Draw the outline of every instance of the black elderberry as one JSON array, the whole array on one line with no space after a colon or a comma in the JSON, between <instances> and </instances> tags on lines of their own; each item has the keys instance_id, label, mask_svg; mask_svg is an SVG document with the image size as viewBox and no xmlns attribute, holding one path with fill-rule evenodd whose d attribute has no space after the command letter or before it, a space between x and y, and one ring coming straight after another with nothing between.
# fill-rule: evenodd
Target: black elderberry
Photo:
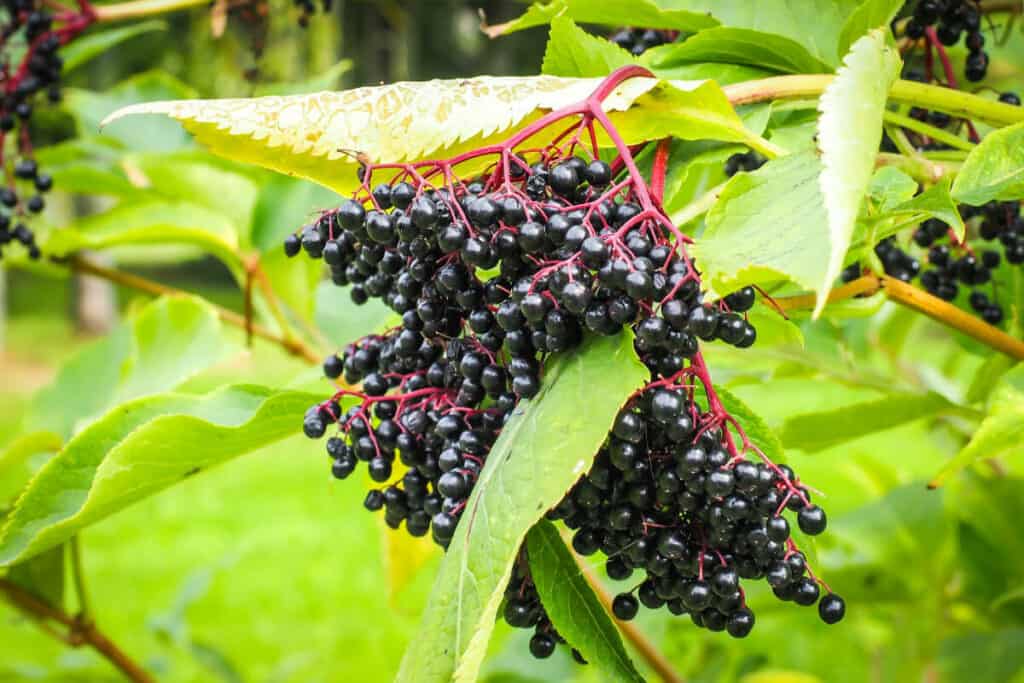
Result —
<instances>
[{"instance_id":1,"label":"black elderberry","mask_svg":"<svg viewBox=\"0 0 1024 683\"><path fill-rule=\"evenodd\" d=\"M815 505L808 505L800 510L797 516L798 525L803 532L809 535L817 535L823 532L827 525L827 521L825 513L823 509Z\"/></svg>"},{"instance_id":2,"label":"black elderberry","mask_svg":"<svg viewBox=\"0 0 1024 683\"><path fill-rule=\"evenodd\" d=\"M529 649L532 655L539 659L546 659L552 655L556 646L556 641L550 635L543 633L537 633L531 639L529 645Z\"/></svg>"},{"instance_id":3,"label":"black elderberry","mask_svg":"<svg viewBox=\"0 0 1024 683\"><path fill-rule=\"evenodd\" d=\"M636 597L629 593L622 593L615 597L612 604L612 611L616 618L625 621L632 620L637 614L639 607L639 603Z\"/></svg>"},{"instance_id":4,"label":"black elderberry","mask_svg":"<svg viewBox=\"0 0 1024 683\"><path fill-rule=\"evenodd\" d=\"M822 597L818 605L818 610L820 618L827 624L835 624L842 620L845 615L845 602L841 597L833 593L830 593Z\"/></svg>"}]
</instances>

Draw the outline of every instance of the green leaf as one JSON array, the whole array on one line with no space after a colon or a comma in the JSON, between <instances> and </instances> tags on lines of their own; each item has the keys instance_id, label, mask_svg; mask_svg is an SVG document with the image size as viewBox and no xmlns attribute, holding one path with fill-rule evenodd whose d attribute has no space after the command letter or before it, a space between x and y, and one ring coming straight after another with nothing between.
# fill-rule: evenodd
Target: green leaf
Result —
<instances>
[{"instance_id":1,"label":"green leaf","mask_svg":"<svg viewBox=\"0 0 1024 683\"><path fill-rule=\"evenodd\" d=\"M628 52L612 42L585 32L567 17L561 16L552 20L549 39L546 47L541 70L543 74L573 77L596 77L605 76L621 66L637 63L637 59Z\"/></svg>"},{"instance_id":2,"label":"green leaf","mask_svg":"<svg viewBox=\"0 0 1024 683\"><path fill-rule=\"evenodd\" d=\"M657 54L657 68L670 68L681 64L711 62L747 65L782 73L827 73L832 70L829 66L810 54L801 44L786 37L744 28L720 27L705 30L688 38L684 42L662 47Z\"/></svg>"},{"instance_id":3,"label":"green leaf","mask_svg":"<svg viewBox=\"0 0 1024 683\"><path fill-rule=\"evenodd\" d=\"M51 606L61 609L64 603L65 553L66 546L62 544L49 550L10 567L6 578L13 583Z\"/></svg>"},{"instance_id":4,"label":"green leaf","mask_svg":"<svg viewBox=\"0 0 1024 683\"><path fill-rule=\"evenodd\" d=\"M9 565L61 544L82 529L131 504L213 466L298 432L305 410L318 399L315 395L293 392L277 392L249 384L222 388L208 395L160 394L124 403L84 429L40 470L16 505L0 534L0 565Z\"/></svg>"},{"instance_id":5,"label":"green leaf","mask_svg":"<svg viewBox=\"0 0 1024 683\"><path fill-rule=\"evenodd\" d=\"M242 267L238 253L239 239L235 224L226 216L200 205L185 201L169 201L158 197L120 203L108 211L82 218L69 228L54 231L45 245L45 250L53 255L64 256L83 249L102 249L127 245L154 245L183 244L195 246L215 256L238 274Z\"/></svg>"},{"instance_id":6,"label":"green leaf","mask_svg":"<svg viewBox=\"0 0 1024 683\"><path fill-rule=\"evenodd\" d=\"M912 216L919 220L923 220L927 218L936 218L952 227L958 239L962 239L965 231L965 226L956 204L950 193L950 179L945 178L918 195L891 208L878 216L879 220L900 216Z\"/></svg>"},{"instance_id":7,"label":"green leaf","mask_svg":"<svg viewBox=\"0 0 1024 683\"><path fill-rule=\"evenodd\" d=\"M990 133L969 153L953 184L952 193L957 201L977 206L992 200L1008 201L1024 198L1024 123L1019 123Z\"/></svg>"},{"instance_id":8,"label":"green leaf","mask_svg":"<svg viewBox=\"0 0 1024 683\"><path fill-rule=\"evenodd\" d=\"M1019 366L1002 378L991 396L989 412L965 447L943 467L929 485L934 487L941 486L952 476L980 459L1000 459L1024 455L1024 391L1021 386L1024 376L1024 367Z\"/></svg>"},{"instance_id":9,"label":"green leaf","mask_svg":"<svg viewBox=\"0 0 1024 683\"><path fill-rule=\"evenodd\" d=\"M337 194L319 185L291 177L274 175L261 188L253 211L251 232L249 240L254 247L265 254L271 251L282 251L284 239L290 234L294 233L305 223L317 216L320 211L337 205L340 201Z\"/></svg>"},{"instance_id":10,"label":"green leaf","mask_svg":"<svg viewBox=\"0 0 1024 683\"><path fill-rule=\"evenodd\" d=\"M874 173L868 186L867 193L878 213L884 213L889 210L912 199L918 190L918 183L903 171L893 166L883 166Z\"/></svg>"},{"instance_id":11,"label":"green leaf","mask_svg":"<svg viewBox=\"0 0 1024 683\"><path fill-rule=\"evenodd\" d=\"M589 467L617 413L633 391L642 386L648 374L633 352L631 335L589 338L577 351L562 356L547 367L542 390L535 399L521 402L490 452L441 566L418 629L403 659L397 682L471 680L476 678L516 554L529 529L551 508Z\"/></svg>"},{"instance_id":12,"label":"green leaf","mask_svg":"<svg viewBox=\"0 0 1024 683\"><path fill-rule=\"evenodd\" d=\"M785 462L785 451L783 443L763 418L756 413L737 396L723 387L716 385L715 390L721 403L729 414L739 422L748 438L760 451L765 457L776 463Z\"/></svg>"},{"instance_id":13,"label":"green leaf","mask_svg":"<svg viewBox=\"0 0 1024 683\"><path fill-rule=\"evenodd\" d=\"M712 80L721 85L725 85L763 78L774 75L775 71L742 64L706 62L692 62L664 65L659 64L662 54L671 54L667 51L674 46L670 44L651 49L640 56L640 62L662 78L677 80Z\"/></svg>"},{"instance_id":14,"label":"green leaf","mask_svg":"<svg viewBox=\"0 0 1024 683\"><path fill-rule=\"evenodd\" d=\"M350 152L358 149L372 162L392 162L453 155L503 140L510 130L539 114L585 100L601 80L537 76L533 77L491 77L396 84L305 96L154 102L126 107L107 117L108 125L134 114L165 114L179 121L215 154L317 182L346 195L358 186L358 161ZM635 77L622 84L603 104L610 118L628 144L671 136L693 139L706 138L757 144L759 140L747 130L715 82L667 82ZM537 146L556 136L554 128L530 140ZM606 135L598 135L599 143L609 143ZM410 124L410 112L417 112Z\"/></svg>"},{"instance_id":15,"label":"green leaf","mask_svg":"<svg viewBox=\"0 0 1024 683\"><path fill-rule=\"evenodd\" d=\"M830 240L830 255L824 277L814 287L818 296L815 317L824 308L831 285L839 275L851 240L864 196L868 190L875 167L875 160L883 131L882 120L889 89L899 73L900 59L898 53L886 44L884 31L879 28L862 37L853 45L835 79L828 85L819 102L818 144L821 151L823 169L819 180L825 204Z\"/></svg>"},{"instance_id":16,"label":"green leaf","mask_svg":"<svg viewBox=\"0 0 1024 683\"><path fill-rule=\"evenodd\" d=\"M839 37L838 54L846 54L854 42L872 29L879 27L887 27L905 3L904 0L865 0L851 13L844 23Z\"/></svg>"},{"instance_id":17,"label":"green leaf","mask_svg":"<svg viewBox=\"0 0 1024 683\"><path fill-rule=\"evenodd\" d=\"M646 28L676 30L691 33L715 26L719 23L706 13L676 9L662 9L652 0L604 0L597 2L590 0L554 0L546 4L535 3L521 16L512 21L483 28L486 33L493 38L504 34L550 23L557 17L565 17L580 23L601 24L609 26L641 26Z\"/></svg>"},{"instance_id":18,"label":"green leaf","mask_svg":"<svg viewBox=\"0 0 1024 683\"><path fill-rule=\"evenodd\" d=\"M0 453L0 514L7 502L17 495L31 478L39 465L38 461L40 457L46 458L60 450L64 440L58 435L47 431L35 431L19 436Z\"/></svg>"},{"instance_id":19,"label":"green leaf","mask_svg":"<svg viewBox=\"0 0 1024 683\"><path fill-rule=\"evenodd\" d=\"M715 293L724 294L750 284L790 279L810 290L821 285L828 256L827 233L824 205L818 182L821 165L813 151L773 159L754 173L739 173L730 180L706 218L706 229L691 250L704 274L704 281Z\"/></svg>"},{"instance_id":20,"label":"green leaf","mask_svg":"<svg viewBox=\"0 0 1024 683\"><path fill-rule=\"evenodd\" d=\"M545 610L559 634L591 664L597 668L609 680L639 682L643 681L626 652L617 629L582 573L572 552L565 544L554 525L542 519L530 531L527 537L527 550L531 575Z\"/></svg>"},{"instance_id":21,"label":"green leaf","mask_svg":"<svg viewBox=\"0 0 1024 683\"><path fill-rule=\"evenodd\" d=\"M340 347L368 334L381 331L396 314L378 299L372 299L362 305L357 305L352 301L349 289L339 287L328 281L318 284L315 293L315 320L318 328L326 335L328 339Z\"/></svg>"},{"instance_id":22,"label":"green leaf","mask_svg":"<svg viewBox=\"0 0 1024 683\"><path fill-rule=\"evenodd\" d=\"M189 150L175 153L147 154L131 159L148 180L151 190L173 202L184 199L191 205L200 205L213 212L228 219L234 228L233 242L237 243L247 234L253 218L253 212L260 189L256 181L240 172L243 167L231 170L224 161L205 153Z\"/></svg>"},{"instance_id":23,"label":"green leaf","mask_svg":"<svg viewBox=\"0 0 1024 683\"><path fill-rule=\"evenodd\" d=\"M295 82L285 82L261 84L257 84L254 90L254 95L259 96L277 95L278 96L295 95L335 89L342 75L351 70L353 63L351 59L343 59L332 66L311 78Z\"/></svg>"},{"instance_id":24,"label":"green leaf","mask_svg":"<svg viewBox=\"0 0 1024 683\"><path fill-rule=\"evenodd\" d=\"M161 20L155 19L84 35L69 43L60 50L65 74L101 55L121 43L143 34L155 31L162 31L167 29L167 23Z\"/></svg>"},{"instance_id":25,"label":"green leaf","mask_svg":"<svg viewBox=\"0 0 1024 683\"><path fill-rule=\"evenodd\" d=\"M797 415L787 418L781 429L781 440L789 447L813 453L876 432L894 428L920 419L933 417L956 407L938 393L923 394L892 394L879 399L837 409Z\"/></svg>"},{"instance_id":26,"label":"green leaf","mask_svg":"<svg viewBox=\"0 0 1024 683\"><path fill-rule=\"evenodd\" d=\"M1006 683L1024 669L1024 628L1003 628L992 632L980 632L954 636L941 643L936 670L942 681L950 683Z\"/></svg>"},{"instance_id":27,"label":"green leaf","mask_svg":"<svg viewBox=\"0 0 1024 683\"><path fill-rule=\"evenodd\" d=\"M78 89L68 89L63 103L75 119L81 132L91 134L99 129L105 117L118 108L155 100L194 97L196 92L180 81L163 72L151 71L132 77L101 93ZM188 137L177 124L167 121L150 121L140 122L126 121L104 128L104 135L116 140L125 147L138 151L173 151L189 144Z\"/></svg>"},{"instance_id":28,"label":"green leaf","mask_svg":"<svg viewBox=\"0 0 1024 683\"><path fill-rule=\"evenodd\" d=\"M748 321L757 329L757 338L756 342L760 348L779 346L804 347L804 338L800 327L791 320L785 318L767 304L759 301L747 314Z\"/></svg>"},{"instance_id":29,"label":"green leaf","mask_svg":"<svg viewBox=\"0 0 1024 683\"><path fill-rule=\"evenodd\" d=\"M161 298L149 304L132 318L123 322L109 335L84 348L64 363L53 382L35 395L27 411L24 428L30 432L45 430L65 439L115 403L171 389L221 359L224 351L220 322L215 311L198 297ZM42 442L31 444L35 448L51 443L41 436Z\"/></svg>"}]
</instances>

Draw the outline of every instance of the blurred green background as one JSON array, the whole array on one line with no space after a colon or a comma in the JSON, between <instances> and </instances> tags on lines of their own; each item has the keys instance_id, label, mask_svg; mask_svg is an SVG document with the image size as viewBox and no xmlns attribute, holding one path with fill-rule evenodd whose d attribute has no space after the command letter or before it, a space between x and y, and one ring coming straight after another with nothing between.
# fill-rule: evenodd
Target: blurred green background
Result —
<instances>
[{"instance_id":1,"label":"blurred green background","mask_svg":"<svg viewBox=\"0 0 1024 683\"><path fill-rule=\"evenodd\" d=\"M393 563L406 560L387 551L382 521L362 510L363 486L333 482L319 445L296 437L191 479L109 518L81 535L95 619L114 640L163 680L179 682L387 681L394 674L430 588L436 556L399 587L392 584ZM1024 482L1019 464L1001 463L967 472L942 490L929 491L924 484L963 443L965 424L945 419L915 422L810 454L791 451L790 463L825 496L832 524L813 552L823 575L848 601L848 619L828 628L810 611L782 604L758 589L750 596L760 624L745 642L698 630L665 612L641 615L639 623L688 680L754 683L813 683L817 681L1024 681ZM300 30L290 7L273 7L262 57L253 56L254 31L233 15L222 38L211 37L209 12L202 10L172 16L163 28L126 42L70 75L71 97L39 124L54 143L121 144L84 160L90 174L54 154L59 187L82 190L51 207L46 219L55 227L103 212L123 198L117 189L84 199L87 188L130 181L138 152L170 152L213 165L178 130L145 123L96 136L95 122L122 103L167 97L222 97L480 74L538 73L547 32L538 28L492 42L479 32L479 6L495 22L516 15L523 7L514 1L336 2L331 14ZM897 387L965 395L985 365L977 349L929 322L885 306L874 318L804 324L805 350L769 345L738 353L718 350L708 359L717 376L776 427L790 415L860 404ZM0 447L11 440L32 393L49 383L59 365L113 319L87 311L79 293L107 297L81 282L18 268L6 273L7 305L0 364ZM0 681L118 681L111 668L90 651L66 649L6 606L0 606ZM255 196L221 196L253 235L285 235L331 196L266 174L215 162L250 182ZM118 264L241 311L243 300L227 268L192 251L130 248L113 252ZM600 681L599 672L573 664L562 648L550 661L536 662L527 653L526 636L499 625L485 671L489 682ZM236 352L183 387L196 392L230 381L282 386L311 376L308 366L263 343L247 350L239 333ZM115 312L130 312L143 298L128 290L113 290ZM331 314L309 288L297 288L318 321ZM995 75L1014 81L1019 72L997 59ZM842 419L859 419L855 408Z\"/></svg>"}]
</instances>

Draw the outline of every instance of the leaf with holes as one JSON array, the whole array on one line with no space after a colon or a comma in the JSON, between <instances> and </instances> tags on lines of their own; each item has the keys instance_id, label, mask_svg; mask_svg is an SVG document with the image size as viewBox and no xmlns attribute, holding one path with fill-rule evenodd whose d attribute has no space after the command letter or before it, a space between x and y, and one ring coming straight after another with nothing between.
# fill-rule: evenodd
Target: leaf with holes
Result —
<instances>
[{"instance_id":1,"label":"leaf with holes","mask_svg":"<svg viewBox=\"0 0 1024 683\"><path fill-rule=\"evenodd\" d=\"M901 62L898 53L886 43L884 30L875 29L854 43L835 79L828 85L819 102L818 144L820 149L823 168L820 178L821 191L824 198L830 239L830 254L824 277L814 287L818 294L815 316L820 315L826 303L831 284L839 275L852 237L861 205L870 185L883 130L882 121L889 89L897 77Z\"/></svg>"},{"instance_id":2,"label":"leaf with holes","mask_svg":"<svg viewBox=\"0 0 1024 683\"><path fill-rule=\"evenodd\" d=\"M318 182L345 195L358 187L356 152L372 162L399 162L435 156L450 156L502 140L510 131L550 111L583 101L596 88L601 79L538 77L491 77L425 82L401 82L383 86L301 96L155 102L126 107L108 116L106 123L113 123L133 114L162 114L175 118L216 154ZM626 141L631 144L672 135L692 139L706 138L756 143L757 138L747 131L718 86L711 81L659 81L649 78L631 78L618 87L604 102L605 110ZM546 142L541 135L531 138L531 144ZM557 133L547 131L550 140Z\"/></svg>"},{"instance_id":3,"label":"leaf with holes","mask_svg":"<svg viewBox=\"0 0 1024 683\"><path fill-rule=\"evenodd\" d=\"M417 632L405 654L397 680L401 683L476 679L516 555L530 528L557 503L587 469L605 438L617 412L649 374L634 354L632 335L623 334L613 337L590 338L577 351L563 355L546 368L543 388L536 398L520 403L492 449L443 560Z\"/></svg>"},{"instance_id":4,"label":"leaf with holes","mask_svg":"<svg viewBox=\"0 0 1024 683\"><path fill-rule=\"evenodd\" d=\"M84 429L38 472L17 502L0 533L0 566L9 565L57 546L87 526L203 470L296 433L306 409L319 400L316 395L294 392L278 392L251 384L225 387L207 395L159 394L123 403Z\"/></svg>"},{"instance_id":5,"label":"leaf with holes","mask_svg":"<svg viewBox=\"0 0 1024 683\"><path fill-rule=\"evenodd\" d=\"M617 628L583 575L572 552L566 545L555 526L546 520L541 520L530 531L527 537L527 551L531 576L546 612L559 634L591 664L611 680L626 682L642 682L643 680L625 650Z\"/></svg>"}]
</instances>

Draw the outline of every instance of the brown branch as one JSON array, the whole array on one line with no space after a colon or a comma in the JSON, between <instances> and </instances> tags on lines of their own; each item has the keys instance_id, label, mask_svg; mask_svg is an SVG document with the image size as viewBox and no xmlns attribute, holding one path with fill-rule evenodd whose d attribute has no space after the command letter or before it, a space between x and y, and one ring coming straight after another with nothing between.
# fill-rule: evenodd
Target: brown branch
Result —
<instances>
[{"instance_id":1,"label":"brown branch","mask_svg":"<svg viewBox=\"0 0 1024 683\"><path fill-rule=\"evenodd\" d=\"M619 629L625 637L632 645L640 656L657 674L665 683L684 683L685 679L676 672L666 657L647 637L633 621L622 621L616 619L615 621ZM573 555L583 575L606 610L611 614L612 597L590 565L578 557L574 551Z\"/></svg>"},{"instance_id":2,"label":"brown branch","mask_svg":"<svg viewBox=\"0 0 1024 683\"><path fill-rule=\"evenodd\" d=\"M37 622L44 631L72 647L90 646L94 649L125 675L128 679L137 683L155 683L155 679L105 635L98 628L91 620L79 617L73 617L39 599L6 579L0 579L0 593L13 606ZM57 622L68 629L66 634L55 629L47 622Z\"/></svg>"},{"instance_id":3,"label":"brown branch","mask_svg":"<svg viewBox=\"0 0 1024 683\"><path fill-rule=\"evenodd\" d=\"M957 330L1017 360L1024 360L1024 342L1011 336L994 326L923 290L888 276L877 276L871 273L833 290L828 297L829 303L862 295L883 291L887 298L911 309L924 314L942 324ZM774 299L776 305L784 311L788 311L813 308L816 300L814 293Z\"/></svg>"},{"instance_id":4,"label":"brown branch","mask_svg":"<svg viewBox=\"0 0 1024 683\"><path fill-rule=\"evenodd\" d=\"M101 266L77 254L65 261L56 261L76 271L96 276L126 287L158 296L191 296L188 292L174 288L131 274ZM252 324L252 332L255 336L279 345L288 353L315 365L322 361L322 356L300 340L285 337L257 324ZM244 330L247 326L245 317L233 311L210 303L222 321Z\"/></svg>"}]
</instances>

